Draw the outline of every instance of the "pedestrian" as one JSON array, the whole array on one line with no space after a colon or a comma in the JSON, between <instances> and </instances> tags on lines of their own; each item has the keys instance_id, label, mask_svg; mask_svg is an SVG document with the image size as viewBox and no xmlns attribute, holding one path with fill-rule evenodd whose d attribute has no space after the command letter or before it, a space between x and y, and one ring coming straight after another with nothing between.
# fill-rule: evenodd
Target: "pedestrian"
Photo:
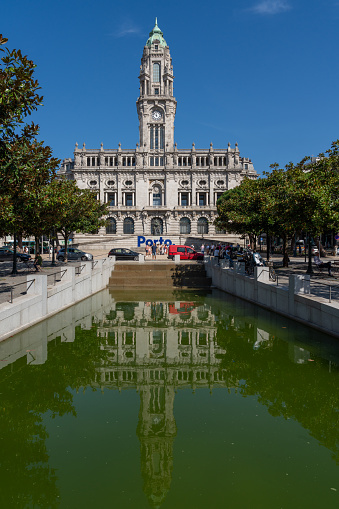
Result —
<instances>
[{"instance_id":1,"label":"pedestrian","mask_svg":"<svg viewBox=\"0 0 339 509\"><path fill-rule=\"evenodd\" d=\"M203 243L201 246L201 253L204 254L204 251L205 247Z\"/></svg>"},{"instance_id":2,"label":"pedestrian","mask_svg":"<svg viewBox=\"0 0 339 509\"><path fill-rule=\"evenodd\" d=\"M216 246L214 250L214 259L217 260L218 265L219 263L219 252L220 254L219 246Z\"/></svg>"},{"instance_id":3,"label":"pedestrian","mask_svg":"<svg viewBox=\"0 0 339 509\"><path fill-rule=\"evenodd\" d=\"M41 270L42 264L42 255L41 257L40 253L37 253L35 257L34 263L33 264L36 271L37 272L39 272Z\"/></svg>"},{"instance_id":4,"label":"pedestrian","mask_svg":"<svg viewBox=\"0 0 339 509\"><path fill-rule=\"evenodd\" d=\"M157 247L156 243L153 242L152 246L151 250L152 248L152 259L156 260L157 248Z\"/></svg>"}]
</instances>

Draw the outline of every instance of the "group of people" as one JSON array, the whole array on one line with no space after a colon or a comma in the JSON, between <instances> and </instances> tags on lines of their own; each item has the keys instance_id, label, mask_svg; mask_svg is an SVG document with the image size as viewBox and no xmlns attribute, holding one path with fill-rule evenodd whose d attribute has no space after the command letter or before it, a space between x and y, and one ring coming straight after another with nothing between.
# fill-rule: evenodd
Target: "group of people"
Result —
<instances>
[{"instance_id":1,"label":"group of people","mask_svg":"<svg viewBox=\"0 0 339 509\"><path fill-rule=\"evenodd\" d=\"M149 257L153 257L151 258L155 260L157 255L167 255L168 253L168 248L167 244L165 244L153 243L152 246L147 245L146 247L145 245L145 258Z\"/></svg>"},{"instance_id":2,"label":"group of people","mask_svg":"<svg viewBox=\"0 0 339 509\"><path fill-rule=\"evenodd\" d=\"M231 260L233 258L232 255L233 248L236 247L236 252L240 252L243 250L242 249L238 243L235 247L233 244L216 244L216 245L212 243L211 245L206 245L206 247L203 243L201 246L201 251L202 253L219 259L222 258L226 258Z\"/></svg>"}]
</instances>

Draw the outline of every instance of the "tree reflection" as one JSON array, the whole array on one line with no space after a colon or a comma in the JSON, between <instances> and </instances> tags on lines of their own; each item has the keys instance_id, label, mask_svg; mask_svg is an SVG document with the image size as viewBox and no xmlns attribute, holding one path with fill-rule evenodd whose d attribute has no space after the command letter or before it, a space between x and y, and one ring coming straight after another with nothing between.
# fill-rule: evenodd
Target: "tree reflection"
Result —
<instances>
[{"instance_id":1,"label":"tree reflection","mask_svg":"<svg viewBox=\"0 0 339 509\"><path fill-rule=\"evenodd\" d=\"M302 348L291 342L281 340L276 336L270 335L269 339L260 347L255 349L257 329L245 322L234 325L234 317L230 316L226 319L221 320L217 329L217 342L225 348L227 352L222 361L221 368L226 374L226 382L228 386L237 388L243 396L257 396L260 403L266 406L270 414L275 417L279 416L297 420L316 439L323 445L333 452L333 458L339 464L339 438L338 434L339 424L339 396L337 391L339 370L337 365L333 364L329 374L326 361L308 352L306 361L297 357L305 352Z\"/></svg>"},{"instance_id":2,"label":"tree reflection","mask_svg":"<svg viewBox=\"0 0 339 509\"><path fill-rule=\"evenodd\" d=\"M48 361L42 365L24 365L24 358L0 370L0 391L1 395L0 424L1 451L0 474L1 478L0 507L23 508L30 506L45 508L56 508L59 504L56 471L48 465L49 458L45 442L48 436L43 420L43 415L48 412L54 417L69 414L76 416L76 411L73 402L72 390L84 386L91 386L95 376L96 367L105 360L106 352L101 350L95 326L90 331L77 329L75 343L62 343L59 338L48 346Z\"/></svg>"}]
</instances>

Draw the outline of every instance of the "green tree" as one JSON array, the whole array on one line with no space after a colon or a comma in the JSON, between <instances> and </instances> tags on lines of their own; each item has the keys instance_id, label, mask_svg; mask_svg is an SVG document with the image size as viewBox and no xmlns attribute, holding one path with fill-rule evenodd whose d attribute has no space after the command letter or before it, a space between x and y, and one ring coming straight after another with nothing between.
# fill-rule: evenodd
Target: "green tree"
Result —
<instances>
[{"instance_id":1,"label":"green tree","mask_svg":"<svg viewBox=\"0 0 339 509\"><path fill-rule=\"evenodd\" d=\"M52 151L49 147L45 147L42 141L35 140L39 130L38 125L25 123L25 119L42 104L42 96L38 95L39 84L34 78L35 64L19 51L0 48L0 51L5 54L0 61L0 227L1 233L12 233L14 237L13 273L16 273L16 235L25 233L27 225L27 212L27 205L32 203L32 198L40 186L45 185L54 178L59 161L52 157ZM0 45L6 44L7 40L0 35Z\"/></svg>"},{"instance_id":2,"label":"green tree","mask_svg":"<svg viewBox=\"0 0 339 509\"><path fill-rule=\"evenodd\" d=\"M65 244L66 249L70 236L73 232L92 233L105 224L106 220L102 217L107 214L108 210L107 204L101 204L96 198L96 193L90 190L82 190L78 188L75 182L64 179L60 179L51 183L46 189L50 205L49 212L55 219L56 230L62 234ZM65 261L67 261L67 251L65 248Z\"/></svg>"}]
</instances>

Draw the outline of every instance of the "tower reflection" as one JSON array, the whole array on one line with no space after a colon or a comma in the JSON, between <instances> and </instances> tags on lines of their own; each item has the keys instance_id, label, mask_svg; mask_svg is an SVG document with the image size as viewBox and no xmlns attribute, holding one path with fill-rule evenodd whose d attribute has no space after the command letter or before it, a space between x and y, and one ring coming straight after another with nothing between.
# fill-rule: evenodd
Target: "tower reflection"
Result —
<instances>
[{"instance_id":1,"label":"tower reflection","mask_svg":"<svg viewBox=\"0 0 339 509\"><path fill-rule=\"evenodd\" d=\"M216 342L217 326L210 307L192 302L125 302L114 304L113 308L97 331L103 348L108 354L108 359L103 366L98 367L96 382L102 389L106 387L122 390L135 386L140 395L139 421L136 432L140 441L141 459L141 470L143 478L143 489L151 505L157 508L161 505L170 489L173 464L173 445L177 430L173 411L175 394L178 389L191 386L194 391L198 387L211 387L222 382L222 373L220 363L226 351L218 346Z\"/></svg>"}]
</instances>

